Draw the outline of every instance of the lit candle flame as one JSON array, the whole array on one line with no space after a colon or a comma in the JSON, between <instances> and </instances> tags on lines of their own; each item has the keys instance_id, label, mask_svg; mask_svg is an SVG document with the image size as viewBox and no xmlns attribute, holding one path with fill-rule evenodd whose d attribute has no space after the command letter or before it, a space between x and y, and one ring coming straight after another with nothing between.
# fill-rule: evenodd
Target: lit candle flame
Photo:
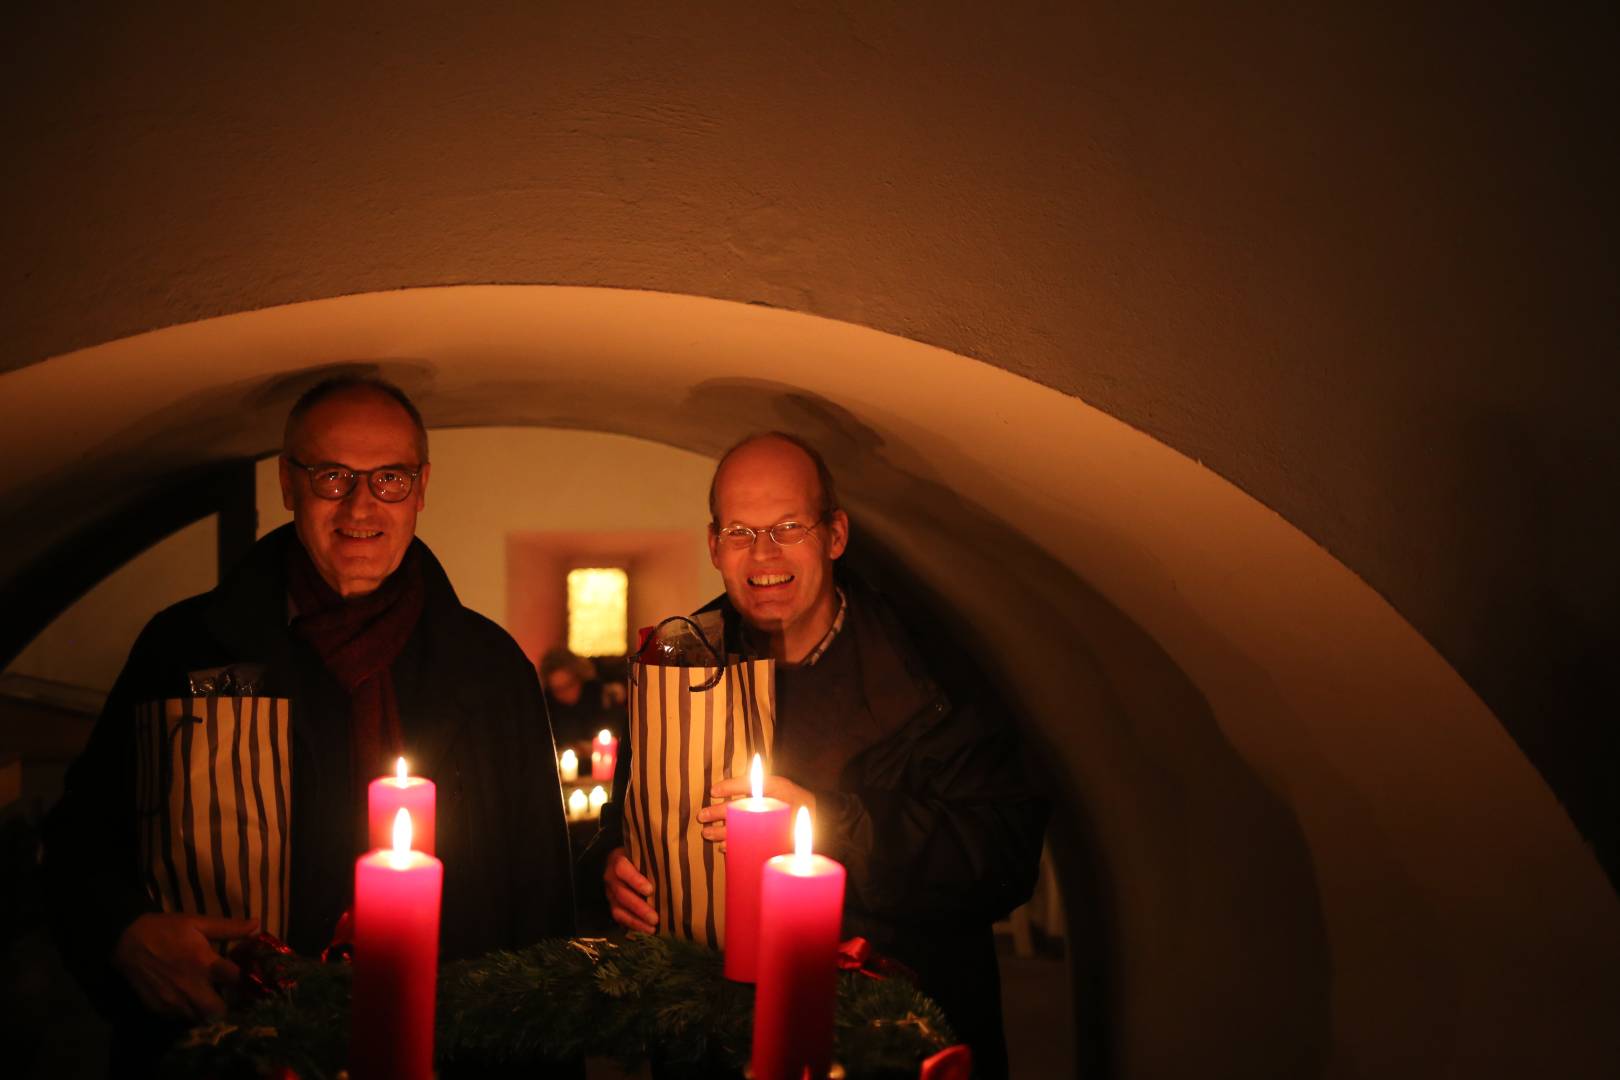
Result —
<instances>
[{"instance_id":1,"label":"lit candle flame","mask_svg":"<svg viewBox=\"0 0 1620 1080\"><path fill-rule=\"evenodd\" d=\"M589 804L587 794L581 789L576 788L570 794L567 801L568 812L570 817L575 818L583 816L586 812Z\"/></svg>"},{"instance_id":2,"label":"lit candle flame","mask_svg":"<svg viewBox=\"0 0 1620 1080\"><path fill-rule=\"evenodd\" d=\"M408 775L406 759L401 755L396 762L396 773L398 782L402 784L406 781Z\"/></svg>"},{"instance_id":3,"label":"lit candle flame","mask_svg":"<svg viewBox=\"0 0 1620 1080\"><path fill-rule=\"evenodd\" d=\"M750 770L751 797L756 800L763 798L763 769L761 755L756 753L753 758Z\"/></svg>"},{"instance_id":4,"label":"lit candle flame","mask_svg":"<svg viewBox=\"0 0 1620 1080\"><path fill-rule=\"evenodd\" d=\"M803 862L809 860L812 852L812 827L808 807L802 806L798 809L795 825L795 857L797 861Z\"/></svg>"},{"instance_id":5,"label":"lit candle flame","mask_svg":"<svg viewBox=\"0 0 1620 1080\"><path fill-rule=\"evenodd\" d=\"M602 729L597 737L597 742L605 747L613 742L611 732L607 729Z\"/></svg>"},{"instance_id":6,"label":"lit candle flame","mask_svg":"<svg viewBox=\"0 0 1620 1080\"><path fill-rule=\"evenodd\" d=\"M588 802L590 813L594 815L599 815L602 808L608 800L607 793L601 785L595 785L590 792Z\"/></svg>"},{"instance_id":7,"label":"lit candle flame","mask_svg":"<svg viewBox=\"0 0 1620 1080\"><path fill-rule=\"evenodd\" d=\"M571 748L562 751L560 758L560 764L563 769L577 769L578 765L578 758L576 752Z\"/></svg>"},{"instance_id":8,"label":"lit candle flame","mask_svg":"<svg viewBox=\"0 0 1620 1080\"><path fill-rule=\"evenodd\" d=\"M396 855L401 855L409 853L411 849L413 834L411 818L407 809L400 808L396 814L393 827L393 850Z\"/></svg>"}]
</instances>

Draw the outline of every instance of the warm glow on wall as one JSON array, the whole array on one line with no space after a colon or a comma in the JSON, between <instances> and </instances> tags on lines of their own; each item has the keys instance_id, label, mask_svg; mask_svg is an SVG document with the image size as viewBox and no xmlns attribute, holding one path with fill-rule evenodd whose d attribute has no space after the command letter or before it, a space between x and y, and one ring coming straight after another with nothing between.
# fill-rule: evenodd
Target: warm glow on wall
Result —
<instances>
[{"instance_id":1,"label":"warm glow on wall","mask_svg":"<svg viewBox=\"0 0 1620 1080\"><path fill-rule=\"evenodd\" d=\"M620 568L584 568L570 571L567 578L568 612L568 649L579 656L623 655L627 648L627 573Z\"/></svg>"}]
</instances>

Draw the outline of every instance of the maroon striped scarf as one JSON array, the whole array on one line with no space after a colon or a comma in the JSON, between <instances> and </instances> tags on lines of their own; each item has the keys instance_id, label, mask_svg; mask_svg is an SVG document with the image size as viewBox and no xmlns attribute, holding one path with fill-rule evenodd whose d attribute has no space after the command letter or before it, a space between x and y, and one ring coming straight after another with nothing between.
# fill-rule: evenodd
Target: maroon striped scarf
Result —
<instances>
[{"instance_id":1,"label":"maroon striped scarf","mask_svg":"<svg viewBox=\"0 0 1620 1080\"><path fill-rule=\"evenodd\" d=\"M357 790L364 792L369 779L393 772L393 759L403 750L399 714L391 667L419 621L424 602L422 571L414 544L409 548L398 569L370 594L345 600L320 576L300 541L288 545L286 585L297 614L292 623L293 631L309 643L349 696L352 759Z\"/></svg>"}]
</instances>

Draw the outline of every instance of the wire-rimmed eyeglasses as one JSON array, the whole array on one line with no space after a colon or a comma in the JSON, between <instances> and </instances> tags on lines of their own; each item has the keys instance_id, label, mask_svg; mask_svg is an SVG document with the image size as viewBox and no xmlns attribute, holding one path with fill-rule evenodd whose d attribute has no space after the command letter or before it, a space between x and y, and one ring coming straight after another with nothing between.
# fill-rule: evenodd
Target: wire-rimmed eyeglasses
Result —
<instances>
[{"instance_id":1,"label":"wire-rimmed eyeglasses","mask_svg":"<svg viewBox=\"0 0 1620 1080\"><path fill-rule=\"evenodd\" d=\"M753 547L759 535L767 535L777 546L794 546L809 538L819 521L808 524L789 520L758 529L738 524L716 529L716 534L724 546L740 550Z\"/></svg>"},{"instance_id":2,"label":"wire-rimmed eyeglasses","mask_svg":"<svg viewBox=\"0 0 1620 1080\"><path fill-rule=\"evenodd\" d=\"M355 470L338 463L306 464L289 456L285 459L295 467L307 472L312 493L317 497L328 500L339 500L348 496L354 489L360 477L365 476L370 492L380 501L394 503L403 501L411 494L416 478L421 474L421 466L413 469L398 465L385 466L370 470Z\"/></svg>"}]
</instances>

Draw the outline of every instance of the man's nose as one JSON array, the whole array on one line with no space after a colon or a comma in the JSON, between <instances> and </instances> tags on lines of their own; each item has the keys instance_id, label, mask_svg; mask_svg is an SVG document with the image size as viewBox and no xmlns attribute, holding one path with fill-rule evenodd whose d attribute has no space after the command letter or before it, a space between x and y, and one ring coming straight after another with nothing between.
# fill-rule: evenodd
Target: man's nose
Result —
<instances>
[{"instance_id":1,"label":"man's nose","mask_svg":"<svg viewBox=\"0 0 1620 1080\"><path fill-rule=\"evenodd\" d=\"M347 509L352 511L373 509L382 501L377 499L369 484L365 478L359 478L353 488L341 499L341 504Z\"/></svg>"}]
</instances>

